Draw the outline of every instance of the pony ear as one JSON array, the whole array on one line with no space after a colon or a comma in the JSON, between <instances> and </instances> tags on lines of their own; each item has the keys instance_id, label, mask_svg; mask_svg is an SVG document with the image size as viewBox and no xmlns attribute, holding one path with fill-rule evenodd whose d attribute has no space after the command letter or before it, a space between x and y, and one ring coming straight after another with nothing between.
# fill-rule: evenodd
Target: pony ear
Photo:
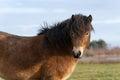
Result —
<instances>
[{"instance_id":1,"label":"pony ear","mask_svg":"<svg viewBox=\"0 0 120 80\"><path fill-rule=\"evenodd\" d=\"M75 19L75 16L73 14L71 17L72 21L76 20Z\"/></svg>"},{"instance_id":2,"label":"pony ear","mask_svg":"<svg viewBox=\"0 0 120 80\"><path fill-rule=\"evenodd\" d=\"M92 22L92 16L90 14L87 18L88 21L91 22Z\"/></svg>"}]
</instances>

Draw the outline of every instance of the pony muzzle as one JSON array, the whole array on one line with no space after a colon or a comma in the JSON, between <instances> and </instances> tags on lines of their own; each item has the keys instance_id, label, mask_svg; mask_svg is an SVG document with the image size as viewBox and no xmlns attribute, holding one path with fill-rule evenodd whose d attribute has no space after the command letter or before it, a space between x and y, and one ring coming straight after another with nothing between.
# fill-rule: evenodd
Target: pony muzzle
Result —
<instances>
[{"instance_id":1,"label":"pony muzzle","mask_svg":"<svg viewBox=\"0 0 120 80\"><path fill-rule=\"evenodd\" d=\"M83 54L83 48L82 47L76 48L74 46L72 54L74 58L81 58Z\"/></svg>"}]
</instances>

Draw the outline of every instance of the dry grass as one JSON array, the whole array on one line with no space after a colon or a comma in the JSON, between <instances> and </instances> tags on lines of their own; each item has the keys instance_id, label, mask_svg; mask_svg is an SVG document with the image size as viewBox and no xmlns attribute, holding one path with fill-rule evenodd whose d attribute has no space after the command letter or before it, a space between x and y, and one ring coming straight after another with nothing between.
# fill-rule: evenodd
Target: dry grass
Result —
<instances>
[{"instance_id":1,"label":"dry grass","mask_svg":"<svg viewBox=\"0 0 120 80\"><path fill-rule=\"evenodd\" d=\"M80 63L120 63L120 48L116 47L117 48L107 49L103 48L95 49L91 49L87 50L86 55L85 53L83 57L80 61Z\"/></svg>"},{"instance_id":2,"label":"dry grass","mask_svg":"<svg viewBox=\"0 0 120 80\"><path fill-rule=\"evenodd\" d=\"M120 48L116 47L111 49L104 48L92 49L87 50L85 55L83 56L89 56L102 55L120 55Z\"/></svg>"}]
</instances>

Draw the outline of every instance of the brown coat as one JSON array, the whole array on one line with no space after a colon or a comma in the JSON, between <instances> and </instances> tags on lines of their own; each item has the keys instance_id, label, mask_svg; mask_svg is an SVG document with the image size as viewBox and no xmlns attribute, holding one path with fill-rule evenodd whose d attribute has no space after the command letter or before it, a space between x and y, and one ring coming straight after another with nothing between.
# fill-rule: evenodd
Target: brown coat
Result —
<instances>
[{"instance_id":1,"label":"brown coat","mask_svg":"<svg viewBox=\"0 0 120 80\"><path fill-rule=\"evenodd\" d=\"M65 80L65 79L73 70L77 62L77 61L71 54L71 49L67 49L66 51L62 51L61 49L53 49L48 45L46 40L42 37L44 37L44 35L32 37L21 37L1 32L0 35L0 75L7 80Z\"/></svg>"}]
</instances>

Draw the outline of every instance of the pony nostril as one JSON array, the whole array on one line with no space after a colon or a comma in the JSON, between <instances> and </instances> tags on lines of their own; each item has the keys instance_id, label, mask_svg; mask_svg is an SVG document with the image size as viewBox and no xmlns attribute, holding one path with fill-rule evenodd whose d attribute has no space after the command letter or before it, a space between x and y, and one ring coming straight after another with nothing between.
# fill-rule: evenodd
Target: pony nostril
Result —
<instances>
[{"instance_id":1,"label":"pony nostril","mask_svg":"<svg viewBox=\"0 0 120 80\"><path fill-rule=\"evenodd\" d=\"M81 51L78 52L79 56L81 55Z\"/></svg>"},{"instance_id":2,"label":"pony nostril","mask_svg":"<svg viewBox=\"0 0 120 80\"><path fill-rule=\"evenodd\" d=\"M73 50L73 53L72 53L75 59L76 58L80 58L81 54L81 51L80 51L77 53L76 54Z\"/></svg>"}]
</instances>

